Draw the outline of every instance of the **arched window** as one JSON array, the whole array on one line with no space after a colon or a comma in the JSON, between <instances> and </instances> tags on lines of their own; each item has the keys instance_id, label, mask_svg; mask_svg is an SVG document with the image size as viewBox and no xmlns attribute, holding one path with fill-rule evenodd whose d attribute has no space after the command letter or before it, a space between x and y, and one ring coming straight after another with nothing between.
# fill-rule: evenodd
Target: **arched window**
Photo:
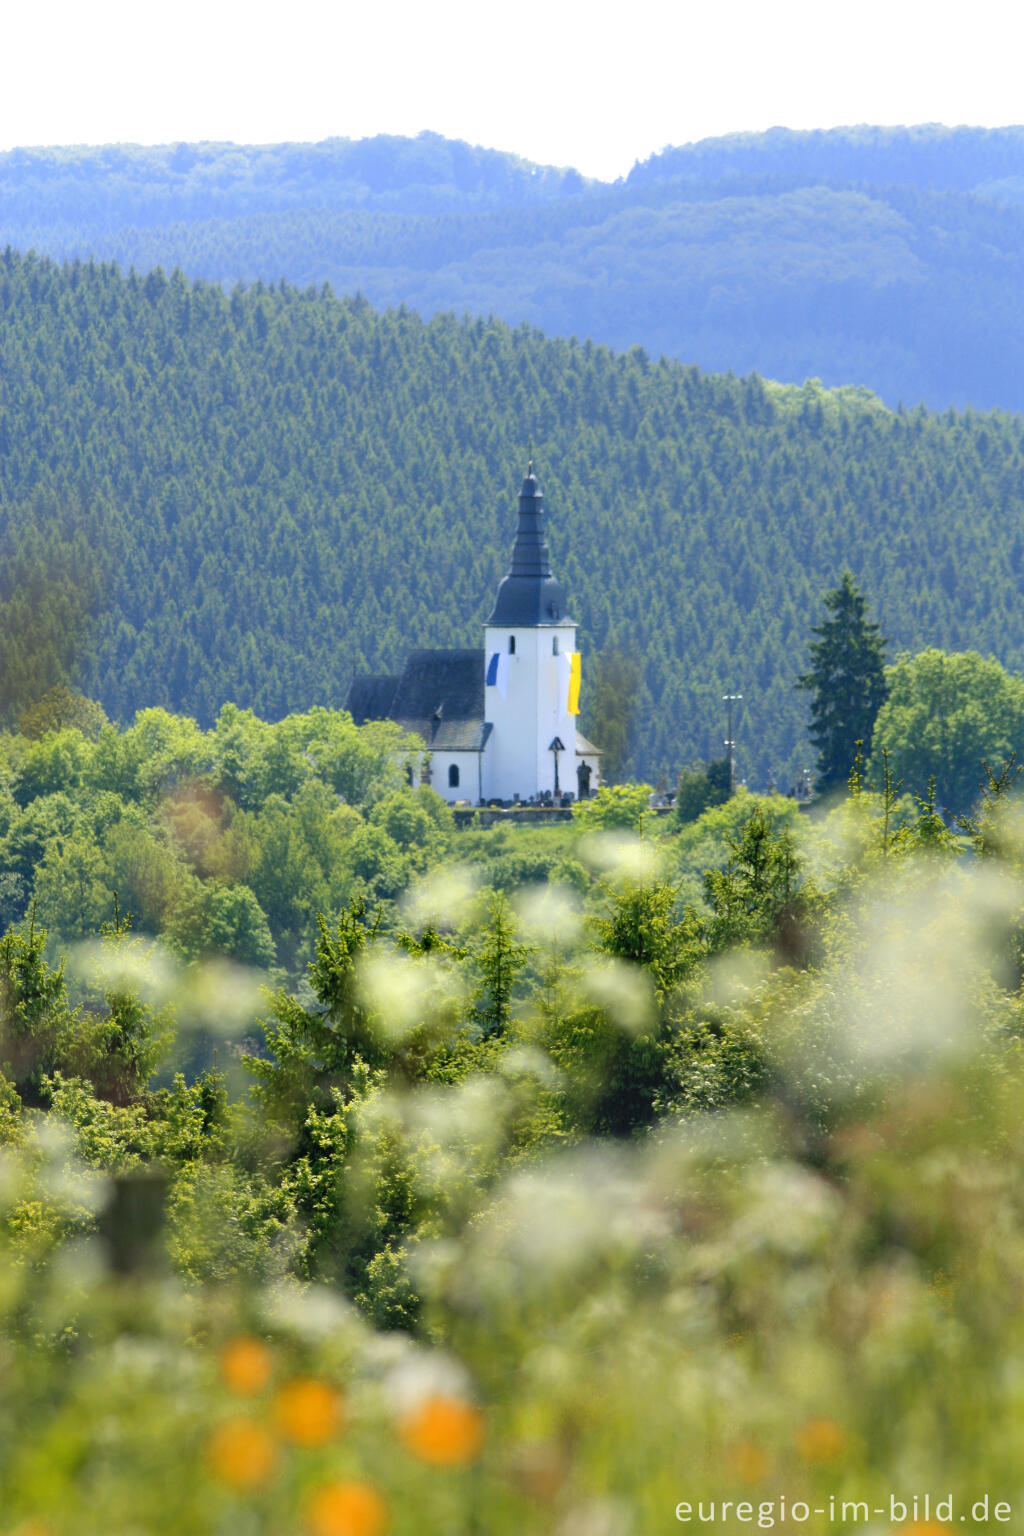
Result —
<instances>
[{"instance_id":1,"label":"arched window","mask_svg":"<svg viewBox=\"0 0 1024 1536\"><path fill-rule=\"evenodd\" d=\"M509 635L509 654L515 654L516 648L515 635Z\"/></svg>"},{"instance_id":2,"label":"arched window","mask_svg":"<svg viewBox=\"0 0 1024 1536\"><path fill-rule=\"evenodd\" d=\"M455 764L450 764L448 771L448 784L450 788L454 788L459 787L460 779L460 773L459 766Z\"/></svg>"},{"instance_id":3,"label":"arched window","mask_svg":"<svg viewBox=\"0 0 1024 1536\"><path fill-rule=\"evenodd\" d=\"M552 655L559 655L559 640L557 635L554 635L552 642Z\"/></svg>"}]
</instances>

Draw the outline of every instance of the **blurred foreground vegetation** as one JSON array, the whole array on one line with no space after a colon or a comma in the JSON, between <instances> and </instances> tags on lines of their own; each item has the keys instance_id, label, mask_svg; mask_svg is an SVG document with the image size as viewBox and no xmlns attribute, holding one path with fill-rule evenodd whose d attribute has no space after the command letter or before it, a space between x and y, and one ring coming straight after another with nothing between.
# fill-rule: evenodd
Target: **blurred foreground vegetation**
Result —
<instances>
[{"instance_id":1,"label":"blurred foreground vegetation","mask_svg":"<svg viewBox=\"0 0 1024 1536\"><path fill-rule=\"evenodd\" d=\"M973 817L950 830L932 804L861 788L816 817L744 792L690 820L651 817L641 786L606 791L568 827L456 832L437 797L403 787L403 743L317 710L270 727L229 709L210 733L153 710L119 733L70 697L3 740L6 881L20 846L24 873L0 955L0 1528L23 1535L550 1532L554 1536L633 1536L675 1528L678 1502L749 1501L761 1527L779 1522L780 1503L952 1496L956 1519L983 1495L1021 1509L1023 1067L1024 826L1011 772L990 776ZM287 923L270 903L275 874L311 888ZM46 834L30 851L28 814Z\"/></svg>"}]
</instances>

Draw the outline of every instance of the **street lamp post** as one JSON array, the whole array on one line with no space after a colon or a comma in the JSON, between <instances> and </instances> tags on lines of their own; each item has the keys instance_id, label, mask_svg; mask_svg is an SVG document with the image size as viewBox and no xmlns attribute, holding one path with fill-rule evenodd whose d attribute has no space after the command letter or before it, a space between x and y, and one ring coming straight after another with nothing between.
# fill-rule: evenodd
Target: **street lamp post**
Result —
<instances>
[{"instance_id":1,"label":"street lamp post","mask_svg":"<svg viewBox=\"0 0 1024 1536\"><path fill-rule=\"evenodd\" d=\"M726 748L729 767L729 787L730 797L735 791L735 783L733 721L733 705L743 700L743 695L737 694L722 695L723 700L727 705L727 736L724 744Z\"/></svg>"}]
</instances>

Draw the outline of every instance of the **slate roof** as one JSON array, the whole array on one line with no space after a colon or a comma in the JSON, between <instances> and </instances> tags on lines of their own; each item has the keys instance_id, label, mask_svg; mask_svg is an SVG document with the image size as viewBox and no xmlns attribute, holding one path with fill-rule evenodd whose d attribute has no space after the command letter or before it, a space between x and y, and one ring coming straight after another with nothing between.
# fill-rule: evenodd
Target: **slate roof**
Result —
<instances>
[{"instance_id":1,"label":"slate roof","mask_svg":"<svg viewBox=\"0 0 1024 1536\"><path fill-rule=\"evenodd\" d=\"M483 649L465 650L413 650L400 677L371 676L353 678L345 705L358 725L369 719L389 719L420 736L431 750L482 752L493 726L484 720L485 654Z\"/></svg>"},{"instance_id":2,"label":"slate roof","mask_svg":"<svg viewBox=\"0 0 1024 1536\"><path fill-rule=\"evenodd\" d=\"M440 722L430 736L418 725L401 721L404 729L417 731L433 751L449 751L482 752L493 729L492 723L481 720L472 721Z\"/></svg>"},{"instance_id":3,"label":"slate roof","mask_svg":"<svg viewBox=\"0 0 1024 1536\"><path fill-rule=\"evenodd\" d=\"M518 524L509 572L499 585L494 608L488 620L488 625L513 628L573 624L567 615L564 593L561 584L551 571L550 556L544 529L543 497L531 460L518 500Z\"/></svg>"},{"instance_id":4,"label":"slate roof","mask_svg":"<svg viewBox=\"0 0 1024 1536\"><path fill-rule=\"evenodd\" d=\"M344 706L351 714L356 725L361 725L368 720L382 720L390 717L390 708L399 680L397 676L377 675L354 676L350 684Z\"/></svg>"},{"instance_id":5,"label":"slate roof","mask_svg":"<svg viewBox=\"0 0 1024 1536\"><path fill-rule=\"evenodd\" d=\"M440 708L443 718L449 720L484 719L485 653L482 648L461 650L415 650L410 653L391 704L391 718L403 720L431 719Z\"/></svg>"},{"instance_id":6,"label":"slate roof","mask_svg":"<svg viewBox=\"0 0 1024 1536\"><path fill-rule=\"evenodd\" d=\"M598 756L602 755L601 749L594 746L577 728L576 735L576 752L577 756Z\"/></svg>"}]
</instances>

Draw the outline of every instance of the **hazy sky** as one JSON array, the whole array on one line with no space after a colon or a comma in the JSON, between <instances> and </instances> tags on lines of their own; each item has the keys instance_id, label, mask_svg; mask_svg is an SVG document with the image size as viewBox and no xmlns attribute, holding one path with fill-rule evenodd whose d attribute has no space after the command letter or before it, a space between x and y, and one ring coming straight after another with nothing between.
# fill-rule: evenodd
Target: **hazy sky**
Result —
<instances>
[{"instance_id":1,"label":"hazy sky","mask_svg":"<svg viewBox=\"0 0 1024 1536\"><path fill-rule=\"evenodd\" d=\"M732 131L845 124L937 122L993 125L1024 121L1020 63L1024 38L1024 8L979 0L970 8L937 0L860 0L856 5L814 0L678 0L674 5L628 0L612 5L576 0L389 0L244 6L213 0L175 0L159 7L115 0L53 0L45 5L7 6L3 29L3 86L0 95L0 146L214 139L255 142L434 131L611 179L663 146Z\"/></svg>"}]
</instances>

